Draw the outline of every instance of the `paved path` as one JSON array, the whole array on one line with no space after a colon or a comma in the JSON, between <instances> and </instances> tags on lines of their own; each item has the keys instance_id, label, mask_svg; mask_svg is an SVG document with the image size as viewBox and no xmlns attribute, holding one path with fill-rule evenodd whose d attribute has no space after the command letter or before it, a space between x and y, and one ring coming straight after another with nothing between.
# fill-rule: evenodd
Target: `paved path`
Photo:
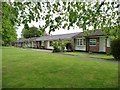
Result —
<instances>
[{"instance_id":1,"label":"paved path","mask_svg":"<svg viewBox=\"0 0 120 90\"><path fill-rule=\"evenodd\" d=\"M81 58L82 59L83 58L85 60L93 60L102 61L109 62L118 63L116 64L120 63L120 62L111 60L107 60L99 58L95 58L83 56L71 55L59 53L56 54L58 54L66 56L76 57L77 58Z\"/></svg>"},{"instance_id":2,"label":"paved path","mask_svg":"<svg viewBox=\"0 0 120 90\"><path fill-rule=\"evenodd\" d=\"M120 63L120 62L111 60L107 60L98 58L87 57L83 56L72 55L61 53L53 53L59 55L72 57L79 58L83 58L85 60L92 60L103 61L107 62ZM34 51L43 52L52 53L53 55L52 50L39 49L29 49Z\"/></svg>"},{"instance_id":3,"label":"paved path","mask_svg":"<svg viewBox=\"0 0 120 90\"><path fill-rule=\"evenodd\" d=\"M22 48L20 49L27 50L31 50L41 52L45 52L52 53L52 50L39 49L27 48Z\"/></svg>"},{"instance_id":4,"label":"paved path","mask_svg":"<svg viewBox=\"0 0 120 90\"><path fill-rule=\"evenodd\" d=\"M52 50L48 50L40 49L32 49L30 50L36 51L45 52L52 53Z\"/></svg>"}]
</instances>

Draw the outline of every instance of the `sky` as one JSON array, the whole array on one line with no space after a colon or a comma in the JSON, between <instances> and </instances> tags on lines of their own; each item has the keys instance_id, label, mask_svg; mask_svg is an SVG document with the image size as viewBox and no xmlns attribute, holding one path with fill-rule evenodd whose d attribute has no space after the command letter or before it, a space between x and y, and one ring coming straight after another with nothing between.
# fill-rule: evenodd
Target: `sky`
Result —
<instances>
[{"instance_id":1,"label":"sky","mask_svg":"<svg viewBox=\"0 0 120 90\"><path fill-rule=\"evenodd\" d=\"M82 32L82 29L76 28L74 30L73 28L70 28L70 30L67 30L67 29L62 29L62 28L58 30L56 30L53 32L50 33L51 35L57 35L57 34L67 34L68 33ZM24 27L23 23L21 26L18 27L18 29L17 29L17 38L21 38L21 35L22 33L21 32ZM42 23L42 22L31 22L31 24L28 24L30 27L34 25L34 26L39 28L39 23ZM49 29L46 30L47 33L49 32ZM44 22L43 22L44 23Z\"/></svg>"},{"instance_id":2,"label":"sky","mask_svg":"<svg viewBox=\"0 0 120 90\"><path fill-rule=\"evenodd\" d=\"M74 28L70 28L70 30L64 29L60 28L62 29L56 30L54 31L56 32L53 32L49 33L53 35L60 34L65 34L69 33L82 32L82 29L76 28L72 29ZM32 21L34 22L30 22L32 23L28 25L31 27L33 25L39 28L39 25L42 26L40 25L46 23L43 21L37 21L39 22ZM22 25L18 27L17 32L17 38L21 38L21 32L24 27L24 25ZM49 30L49 29L47 29L46 31L48 34ZM107 0L105 1L109 1L111 0ZM91 29L90 27L89 29ZM13 1L14 1L15 0L13 0ZM55 18L55 15L54 16Z\"/></svg>"}]
</instances>

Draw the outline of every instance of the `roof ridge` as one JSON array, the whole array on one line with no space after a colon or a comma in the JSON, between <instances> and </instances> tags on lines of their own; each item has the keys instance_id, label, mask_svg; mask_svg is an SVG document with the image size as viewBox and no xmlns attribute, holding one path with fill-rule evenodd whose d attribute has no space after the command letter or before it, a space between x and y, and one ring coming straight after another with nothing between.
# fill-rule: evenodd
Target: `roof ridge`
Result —
<instances>
[{"instance_id":1,"label":"roof ridge","mask_svg":"<svg viewBox=\"0 0 120 90\"><path fill-rule=\"evenodd\" d=\"M50 35L46 35L49 36L56 36L65 35L76 34L83 33L81 32L74 32L76 33L72 33L62 34ZM47 37L45 36L40 36L43 37ZM38 36L38 38L39 38L39 37Z\"/></svg>"},{"instance_id":2,"label":"roof ridge","mask_svg":"<svg viewBox=\"0 0 120 90\"><path fill-rule=\"evenodd\" d=\"M62 35L66 35L73 34L82 33L80 32L74 32L76 33L71 33L61 34L49 35L50 36Z\"/></svg>"}]
</instances>

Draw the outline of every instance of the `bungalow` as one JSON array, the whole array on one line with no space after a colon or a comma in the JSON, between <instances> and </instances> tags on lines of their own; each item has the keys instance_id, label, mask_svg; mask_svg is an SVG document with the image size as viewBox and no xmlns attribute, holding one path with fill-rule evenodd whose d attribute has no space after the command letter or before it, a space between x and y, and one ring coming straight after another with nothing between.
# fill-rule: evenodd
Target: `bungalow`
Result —
<instances>
[{"instance_id":1,"label":"bungalow","mask_svg":"<svg viewBox=\"0 0 120 90\"><path fill-rule=\"evenodd\" d=\"M23 47L23 40L19 39L21 40L16 40L18 41L14 42L14 46L19 47Z\"/></svg>"},{"instance_id":2,"label":"bungalow","mask_svg":"<svg viewBox=\"0 0 120 90\"><path fill-rule=\"evenodd\" d=\"M25 39L25 38L18 40L14 43L14 46L19 47L26 47L33 48L37 48L36 39L38 37L33 37L35 38L31 38Z\"/></svg>"},{"instance_id":3,"label":"bungalow","mask_svg":"<svg viewBox=\"0 0 120 90\"><path fill-rule=\"evenodd\" d=\"M80 33L69 33L71 34L67 34L53 35L45 36L37 38L36 41L40 49L42 46L42 48L47 49L53 49L52 42L55 41L62 40L66 40L70 42L70 43L68 43L66 46L69 44L72 44L71 43L73 40L73 37L77 35L78 34ZM68 47L66 47L66 48L67 48Z\"/></svg>"},{"instance_id":4,"label":"bungalow","mask_svg":"<svg viewBox=\"0 0 120 90\"><path fill-rule=\"evenodd\" d=\"M86 35L82 33L77 34L79 35L74 36L75 40L75 50L81 50L89 52L99 52L110 53L110 38L106 38L101 30L97 30L96 32L92 32L92 33L87 35L86 33Z\"/></svg>"},{"instance_id":5,"label":"bungalow","mask_svg":"<svg viewBox=\"0 0 120 90\"><path fill-rule=\"evenodd\" d=\"M36 42L36 46L33 46L37 48L49 49L53 49L52 43L53 41L64 40L68 40L69 42L68 44L67 42L66 49L70 49L74 51L82 51L93 52L97 52L110 53L110 38L106 38L101 30L97 30L97 31L90 34L86 34L82 32L76 33L65 34L55 35L50 35L46 36L38 37L32 40L31 42ZM18 42L21 43L22 43L22 41Z\"/></svg>"}]
</instances>

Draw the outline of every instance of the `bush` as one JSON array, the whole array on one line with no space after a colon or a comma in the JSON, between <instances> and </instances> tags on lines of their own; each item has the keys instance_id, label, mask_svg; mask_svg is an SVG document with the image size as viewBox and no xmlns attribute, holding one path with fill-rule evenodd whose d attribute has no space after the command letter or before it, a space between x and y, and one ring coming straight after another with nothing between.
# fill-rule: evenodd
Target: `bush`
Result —
<instances>
[{"instance_id":1,"label":"bush","mask_svg":"<svg viewBox=\"0 0 120 90\"><path fill-rule=\"evenodd\" d=\"M56 52L60 52L59 43L58 42L54 42L52 43L54 50L53 48L53 53Z\"/></svg>"},{"instance_id":2,"label":"bush","mask_svg":"<svg viewBox=\"0 0 120 90\"><path fill-rule=\"evenodd\" d=\"M66 46L66 44L69 42L65 40L60 40L59 43L60 47L60 51L63 52L64 52L64 50Z\"/></svg>"},{"instance_id":3,"label":"bush","mask_svg":"<svg viewBox=\"0 0 120 90\"><path fill-rule=\"evenodd\" d=\"M116 60L120 60L120 39L113 39L115 40L111 41L111 53Z\"/></svg>"},{"instance_id":4,"label":"bush","mask_svg":"<svg viewBox=\"0 0 120 90\"><path fill-rule=\"evenodd\" d=\"M66 44L69 42L64 40L58 40L60 41L56 41L52 43L54 50L53 48L53 52L64 52L64 50L66 46Z\"/></svg>"}]
</instances>

